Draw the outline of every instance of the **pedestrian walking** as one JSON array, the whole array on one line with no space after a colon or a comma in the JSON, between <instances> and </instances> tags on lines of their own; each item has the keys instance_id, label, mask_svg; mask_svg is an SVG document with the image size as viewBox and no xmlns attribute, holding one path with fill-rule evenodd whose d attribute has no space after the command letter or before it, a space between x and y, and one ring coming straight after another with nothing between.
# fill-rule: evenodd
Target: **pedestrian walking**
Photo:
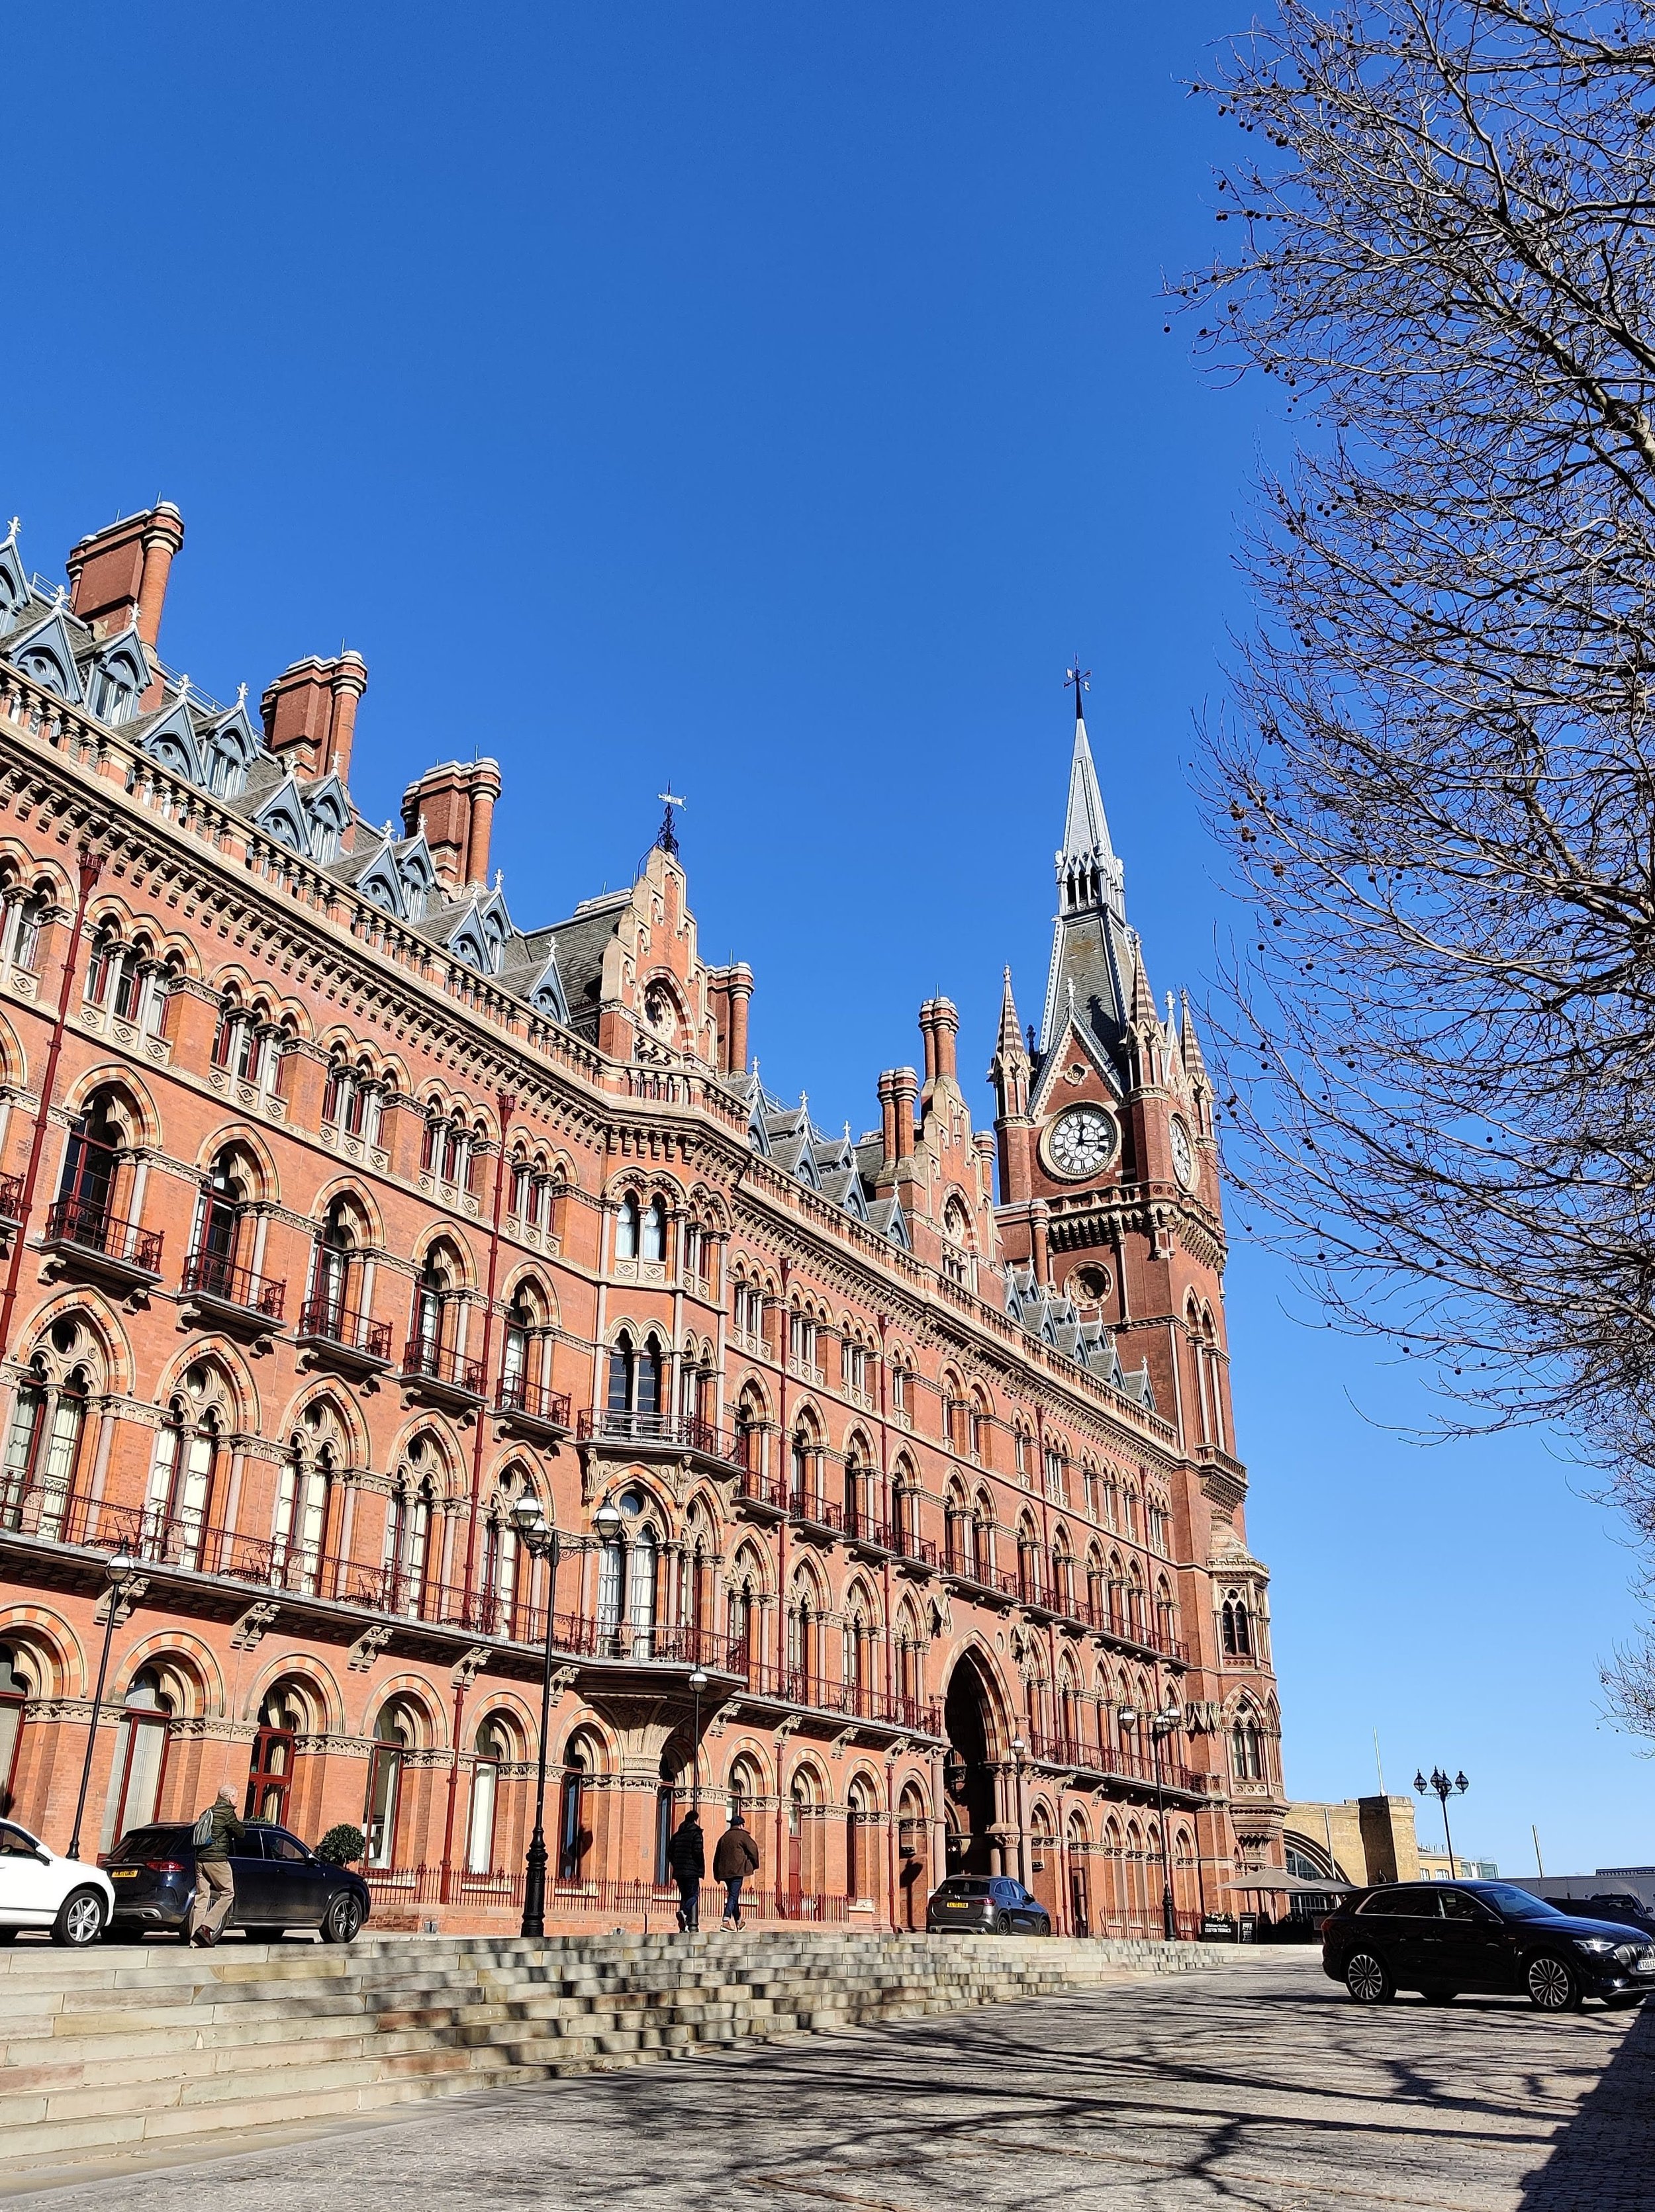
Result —
<instances>
[{"instance_id":1,"label":"pedestrian walking","mask_svg":"<svg viewBox=\"0 0 1655 2212\"><path fill-rule=\"evenodd\" d=\"M233 1796L227 1785L220 1790L214 1802L198 1817L192 1834L195 1853L195 1881L188 1941L196 1947L210 1948L216 1944L234 1899L234 1881L230 1862L231 1845L245 1843L246 1830L234 1811Z\"/></svg>"},{"instance_id":2,"label":"pedestrian walking","mask_svg":"<svg viewBox=\"0 0 1655 2212\"><path fill-rule=\"evenodd\" d=\"M742 1813L738 1809L731 1817L730 1824L719 1841L714 1855L714 1879L726 1887L726 1902L721 1926L732 1930L740 1927L740 1894L745 1880L759 1870L760 1853L755 1838L746 1828Z\"/></svg>"},{"instance_id":3,"label":"pedestrian walking","mask_svg":"<svg viewBox=\"0 0 1655 2212\"><path fill-rule=\"evenodd\" d=\"M699 1889L705 1869L704 1838L697 1809L692 1806L669 1841L667 1857L681 1896L677 1923L681 1932L698 1932Z\"/></svg>"}]
</instances>

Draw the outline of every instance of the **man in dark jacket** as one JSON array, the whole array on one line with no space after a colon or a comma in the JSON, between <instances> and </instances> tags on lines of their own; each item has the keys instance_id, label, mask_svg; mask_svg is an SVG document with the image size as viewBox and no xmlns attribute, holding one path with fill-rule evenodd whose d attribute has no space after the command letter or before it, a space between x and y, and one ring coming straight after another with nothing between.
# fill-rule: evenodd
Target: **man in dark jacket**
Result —
<instances>
[{"instance_id":1,"label":"man in dark jacket","mask_svg":"<svg viewBox=\"0 0 1655 2212\"><path fill-rule=\"evenodd\" d=\"M739 1897L745 1879L758 1871L761 1858L755 1838L746 1828L743 1814L738 1810L733 1814L730 1825L715 1848L713 1869L715 1880L724 1884L727 1894L722 1925L726 1929L740 1928Z\"/></svg>"},{"instance_id":2,"label":"man in dark jacket","mask_svg":"<svg viewBox=\"0 0 1655 2212\"><path fill-rule=\"evenodd\" d=\"M216 1944L234 1899L234 1874L230 1864L231 1846L244 1844L246 1830L234 1811L234 1799L228 1786L221 1789L210 1809L211 1838L194 1844L196 1872L189 1940L195 1947L210 1948Z\"/></svg>"},{"instance_id":3,"label":"man in dark jacket","mask_svg":"<svg viewBox=\"0 0 1655 2212\"><path fill-rule=\"evenodd\" d=\"M681 1894L677 1923L681 1932L698 1931L699 1886L705 1871L704 1839L697 1812L692 1805L668 1844L668 1861Z\"/></svg>"}]
</instances>

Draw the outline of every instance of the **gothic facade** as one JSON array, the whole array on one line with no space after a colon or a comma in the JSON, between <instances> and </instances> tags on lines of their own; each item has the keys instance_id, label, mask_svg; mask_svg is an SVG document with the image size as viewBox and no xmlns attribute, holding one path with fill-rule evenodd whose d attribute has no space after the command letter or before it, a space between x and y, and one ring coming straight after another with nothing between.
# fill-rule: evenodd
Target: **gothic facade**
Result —
<instances>
[{"instance_id":1,"label":"gothic facade","mask_svg":"<svg viewBox=\"0 0 1655 2212\"><path fill-rule=\"evenodd\" d=\"M1159 1931L1164 1880L1183 1918L1234 1909L1281 1866L1282 1800L1265 1570L1246 1547L1221 1294L1226 1248L1210 1088L1189 1012L1154 1005L1078 714L1051 966L1037 1036L1006 997L993 1057L994 1129L973 1127L946 997L920 1008L922 1064L879 1076L877 1127L836 1138L761 1087L748 1047L751 969L704 960L670 822L630 887L523 927L489 862L496 763L441 764L409 785L399 824L370 824L349 788L361 658L307 659L228 706L166 668L157 641L182 520L165 503L80 542L60 586L27 574L14 525L0 567L0 1788L21 1822L88 1855L150 1820L192 1814L220 1783L313 1841L337 1821L358 1824L382 1924L512 1925L534 1810L544 1689L553 1922L659 1914L663 1835L694 1791L719 1815L739 1801L761 1844L763 1912L913 1925L947 1869L1019 1874L1066 1929Z\"/></svg>"}]
</instances>

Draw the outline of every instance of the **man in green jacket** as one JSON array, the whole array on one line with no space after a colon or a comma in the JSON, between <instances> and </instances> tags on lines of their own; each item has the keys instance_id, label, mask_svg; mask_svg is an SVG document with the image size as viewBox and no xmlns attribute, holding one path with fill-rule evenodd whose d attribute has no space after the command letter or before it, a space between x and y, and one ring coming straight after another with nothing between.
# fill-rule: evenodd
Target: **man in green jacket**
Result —
<instances>
[{"instance_id":1,"label":"man in green jacket","mask_svg":"<svg viewBox=\"0 0 1655 2212\"><path fill-rule=\"evenodd\" d=\"M202 1819L211 1819L210 1839L195 1844L195 1881L189 1941L197 1947L210 1948L218 1942L222 1924L234 1900L234 1875L230 1863L231 1847L245 1843L246 1832L234 1809L234 1799L228 1786L220 1789L216 1801Z\"/></svg>"}]
</instances>

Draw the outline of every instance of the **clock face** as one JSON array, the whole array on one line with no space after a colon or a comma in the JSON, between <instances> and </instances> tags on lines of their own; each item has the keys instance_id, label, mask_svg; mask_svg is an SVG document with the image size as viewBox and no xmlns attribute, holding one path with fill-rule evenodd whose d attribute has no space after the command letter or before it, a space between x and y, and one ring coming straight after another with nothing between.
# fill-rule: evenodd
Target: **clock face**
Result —
<instances>
[{"instance_id":1,"label":"clock face","mask_svg":"<svg viewBox=\"0 0 1655 2212\"><path fill-rule=\"evenodd\" d=\"M1193 1148L1188 1128L1182 1120L1174 1118L1171 1125L1171 1150L1174 1173L1180 1186L1187 1191L1192 1188L1196 1179L1196 1164Z\"/></svg>"},{"instance_id":2,"label":"clock face","mask_svg":"<svg viewBox=\"0 0 1655 2212\"><path fill-rule=\"evenodd\" d=\"M1062 1114L1052 1126L1045 1143L1049 1163L1058 1174L1074 1180L1096 1174L1113 1158L1117 1146L1117 1132L1112 1118L1096 1107L1077 1106Z\"/></svg>"}]
</instances>

